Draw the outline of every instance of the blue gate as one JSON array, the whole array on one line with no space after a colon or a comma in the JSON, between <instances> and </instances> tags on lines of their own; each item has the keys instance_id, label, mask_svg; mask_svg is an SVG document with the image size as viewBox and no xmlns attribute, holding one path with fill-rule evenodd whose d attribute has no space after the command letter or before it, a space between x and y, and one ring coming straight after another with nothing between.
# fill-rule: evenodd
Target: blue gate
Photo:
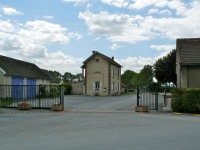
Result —
<instances>
[{"instance_id":1,"label":"blue gate","mask_svg":"<svg viewBox=\"0 0 200 150\"><path fill-rule=\"evenodd\" d=\"M27 99L31 99L36 97L36 79L32 78L28 78L27 81Z\"/></svg>"},{"instance_id":2,"label":"blue gate","mask_svg":"<svg viewBox=\"0 0 200 150\"><path fill-rule=\"evenodd\" d=\"M24 79L20 77L12 77L12 97L16 100L22 100L23 98L23 81Z\"/></svg>"}]
</instances>

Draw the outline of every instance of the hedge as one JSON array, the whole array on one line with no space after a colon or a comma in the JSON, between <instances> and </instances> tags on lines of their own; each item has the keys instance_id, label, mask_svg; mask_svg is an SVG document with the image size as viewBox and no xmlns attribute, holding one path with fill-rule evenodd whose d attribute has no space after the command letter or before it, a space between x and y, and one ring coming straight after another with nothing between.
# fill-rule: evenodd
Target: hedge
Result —
<instances>
[{"instance_id":1,"label":"hedge","mask_svg":"<svg viewBox=\"0 0 200 150\"><path fill-rule=\"evenodd\" d=\"M200 113L200 89L180 89L176 88L178 89L172 89L171 92L172 93L171 106L172 110L176 112L195 113Z\"/></svg>"}]
</instances>

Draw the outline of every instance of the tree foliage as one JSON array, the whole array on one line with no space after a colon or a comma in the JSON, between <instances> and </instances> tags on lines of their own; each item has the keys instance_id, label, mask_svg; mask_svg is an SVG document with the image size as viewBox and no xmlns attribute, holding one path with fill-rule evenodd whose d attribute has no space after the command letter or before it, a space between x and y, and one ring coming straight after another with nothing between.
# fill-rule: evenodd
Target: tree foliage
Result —
<instances>
[{"instance_id":1,"label":"tree foliage","mask_svg":"<svg viewBox=\"0 0 200 150\"><path fill-rule=\"evenodd\" d=\"M55 76L55 77L60 79L62 75L60 72L56 71L49 70L49 72Z\"/></svg>"},{"instance_id":2,"label":"tree foliage","mask_svg":"<svg viewBox=\"0 0 200 150\"><path fill-rule=\"evenodd\" d=\"M164 83L168 83L172 82L175 86L177 81L176 76L176 51L175 49L173 50L168 54L162 58L158 59L154 65L154 76L159 82Z\"/></svg>"},{"instance_id":3,"label":"tree foliage","mask_svg":"<svg viewBox=\"0 0 200 150\"><path fill-rule=\"evenodd\" d=\"M140 73L137 73L132 76L131 83L134 87L141 85L149 85L153 83L153 67L150 65L145 65L142 69L141 71L140 69Z\"/></svg>"},{"instance_id":4,"label":"tree foliage","mask_svg":"<svg viewBox=\"0 0 200 150\"><path fill-rule=\"evenodd\" d=\"M75 75L73 75L73 74L69 72L65 72L63 76L62 77L64 82L72 83L75 77Z\"/></svg>"},{"instance_id":5,"label":"tree foliage","mask_svg":"<svg viewBox=\"0 0 200 150\"><path fill-rule=\"evenodd\" d=\"M130 70L126 70L121 76L121 80L128 88L132 88L133 86L131 83L132 76L133 77L136 73L135 72Z\"/></svg>"}]
</instances>

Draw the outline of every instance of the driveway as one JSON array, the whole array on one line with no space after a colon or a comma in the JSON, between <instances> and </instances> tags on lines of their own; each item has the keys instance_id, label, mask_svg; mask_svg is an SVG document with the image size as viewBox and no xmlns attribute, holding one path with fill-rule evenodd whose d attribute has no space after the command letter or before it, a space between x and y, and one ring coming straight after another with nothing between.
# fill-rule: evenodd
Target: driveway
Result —
<instances>
[{"instance_id":1,"label":"driveway","mask_svg":"<svg viewBox=\"0 0 200 150\"><path fill-rule=\"evenodd\" d=\"M94 96L76 95L69 95L65 96L64 101L65 102L64 107L67 110L71 110L75 111L79 110L90 111L130 111L134 110L136 105L137 105L137 95L135 94L124 94L120 96ZM159 103L163 102L163 96L159 96Z\"/></svg>"}]
</instances>

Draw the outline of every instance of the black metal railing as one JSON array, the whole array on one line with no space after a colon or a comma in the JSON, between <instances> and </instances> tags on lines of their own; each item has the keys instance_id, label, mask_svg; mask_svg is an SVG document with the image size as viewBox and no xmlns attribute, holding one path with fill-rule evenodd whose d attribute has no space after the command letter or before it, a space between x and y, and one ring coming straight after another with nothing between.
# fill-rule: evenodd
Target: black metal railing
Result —
<instances>
[{"instance_id":1,"label":"black metal railing","mask_svg":"<svg viewBox=\"0 0 200 150\"><path fill-rule=\"evenodd\" d=\"M62 91L63 87L55 85L0 85L0 107L12 108L16 108L20 103L25 102L31 104L31 107L34 108L51 108L52 105L56 103L63 104L64 102L63 95L61 96Z\"/></svg>"}]
</instances>

